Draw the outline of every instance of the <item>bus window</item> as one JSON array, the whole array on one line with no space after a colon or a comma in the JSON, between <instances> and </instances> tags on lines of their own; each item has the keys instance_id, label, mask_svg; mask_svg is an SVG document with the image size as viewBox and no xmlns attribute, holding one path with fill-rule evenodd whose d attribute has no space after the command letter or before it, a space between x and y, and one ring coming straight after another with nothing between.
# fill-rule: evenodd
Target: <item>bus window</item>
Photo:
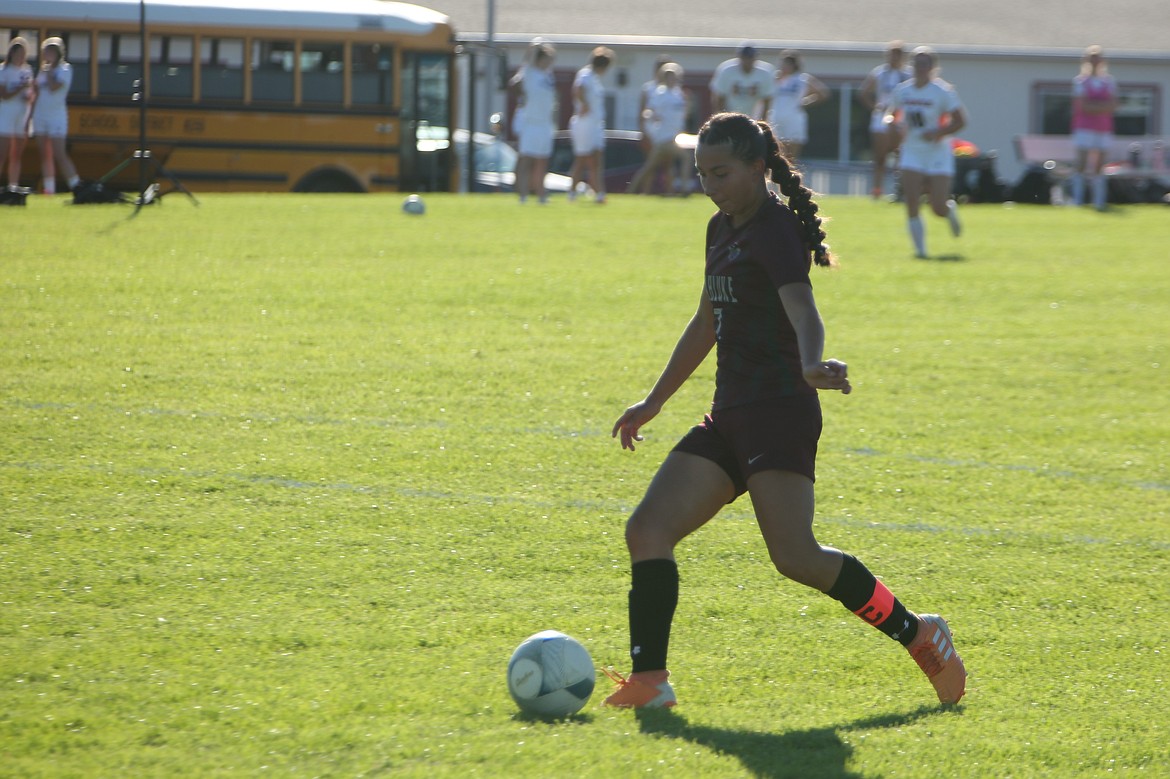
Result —
<instances>
[{"instance_id":1,"label":"bus window","mask_svg":"<svg viewBox=\"0 0 1170 779\"><path fill-rule=\"evenodd\" d=\"M134 82L140 77L141 49L141 38L136 35L107 33L98 33L98 64L99 78L98 89L101 96L131 98L135 91Z\"/></svg>"},{"instance_id":2,"label":"bus window","mask_svg":"<svg viewBox=\"0 0 1170 779\"><path fill-rule=\"evenodd\" d=\"M295 44L291 41L254 40L252 46L252 97L253 101L293 103L294 99L294 70Z\"/></svg>"},{"instance_id":3,"label":"bus window","mask_svg":"<svg viewBox=\"0 0 1170 779\"><path fill-rule=\"evenodd\" d=\"M59 37L64 41L66 50L65 57L73 72L69 96L88 97L90 92L91 57L91 42L89 33L78 31L69 31L49 29L47 37Z\"/></svg>"},{"instance_id":4,"label":"bus window","mask_svg":"<svg viewBox=\"0 0 1170 779\"><path fill-rule=\"evenodd\" d=\"M27 59L30 65L37 62L39 55L39 38L37 30L22 30L7 28L9 29L0 29L0 61L6 57L10 41L18 37L24 38L28 42Z\"/></svg>"},{"instance_id":5,"label":"bus window","mask_svg":"<svg viewBox=\"0 0 1170 779\"><path fill-rule=\"evenodd\" d=\"M244 40L239 38L211 38L203 37L200 43L201 78L200 97L205 100L222 100L241 101L244 97Z\"/></svg>"},{"instance_id":6,"label":"bus window","mask_svg":"<svg viewBox=\"0 0 1170 779\"><path fill-rule=\"evenodd\" d=\"M153 98L191 98L193 94L193 38L189 36L151 36L150 41L151 56L150 77L150 93Z\"/></svg>"},{"instance_id":7,"label":"bus window","mask_svg":"<svg viewBox=\"0 0 1170 779\"><path fill-rule=\"evenodd\" d=\"M378 44L353 44L352 49L352 74L351 79L352 103L356 105L374 105L391 106L393 99L393 52L391 47Z\"/></svg>"},{"instance_id":8,"label":"bus window","mask_svg":"<svg viewBox=\"0 0 1170 779\"><path fill-rule=\"evenodd\" d=\"M302 102L322 104L341 104L344 96L344 46L339 43L321 43L303 42L301 53Z\"/></svg>"}]
</instances>

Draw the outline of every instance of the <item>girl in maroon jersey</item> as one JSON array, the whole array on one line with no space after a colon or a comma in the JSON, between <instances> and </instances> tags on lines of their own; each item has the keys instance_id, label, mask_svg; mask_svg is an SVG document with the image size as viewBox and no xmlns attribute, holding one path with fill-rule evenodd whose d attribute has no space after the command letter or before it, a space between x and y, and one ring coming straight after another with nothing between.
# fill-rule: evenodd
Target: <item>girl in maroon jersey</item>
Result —
<instances>
[{"instance_id":1,"label":"girl in maroon jersey","mask_svg":"<svg viewBox=\"0 0 1170 779\"><path fill-rule=\"evenodd\" d=\"M817 389L851 392L846 364L823 356L824 330L809 281L810 264L833 265L814 199L781 151L768 125L740 113L714 115L701 129L695 159L703 189L720 210L709 221L706 238L706 277L698 308L680 337L664 370L647 397L626 409L612 429L624 448L634 450L641 427L651 420L715 347L717 354L716 383L711 413L682 438L665 460L625 528L632 565L629 611L632 672L628 678L608 671L619 687L604 703L620 707L657 708L677 703L665 662L673 616L678 601L679 579L673 547L743 493L748 493L772 561L782 575L823 592L906 647L931 680L941 701L953 704L964 694L966 673L941 616L912 614L855 557L819 544L813 535L815 456L822 423ZM778 186L787 203L768 190L766 176Z\"/></svg>"}]
</instances>

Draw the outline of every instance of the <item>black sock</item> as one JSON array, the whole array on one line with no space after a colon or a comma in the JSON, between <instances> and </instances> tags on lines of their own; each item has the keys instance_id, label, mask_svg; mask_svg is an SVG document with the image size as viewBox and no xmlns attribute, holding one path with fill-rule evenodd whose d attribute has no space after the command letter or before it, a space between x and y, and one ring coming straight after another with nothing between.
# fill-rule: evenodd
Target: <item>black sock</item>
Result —
<instances>
[{"instance_id":1,"label":"black sock","mask_svg":"<svg viewBox=\"0 0 1170 779\"><path fill-rule=\"evenodd\" d=\"M859 561L851 555L843 553L843 565L837 580L827 594L840 602L849 610L890 637L908 647L917 633L917 617L906 609L896 597Z\"/></svg>"},{"instance_id":2,"label":"black sock","mask_svg":"<svg viewBox=\"0 0 1170 779\"><path fill-rule=\"evenodd\" d=\"M653 559L634 563L632 567L632 584L629 594L629 617L632 672L639 672L665 669L671 626L679 595L679 575L676 561L669 559Z\"/></svg>"}]
</instances>

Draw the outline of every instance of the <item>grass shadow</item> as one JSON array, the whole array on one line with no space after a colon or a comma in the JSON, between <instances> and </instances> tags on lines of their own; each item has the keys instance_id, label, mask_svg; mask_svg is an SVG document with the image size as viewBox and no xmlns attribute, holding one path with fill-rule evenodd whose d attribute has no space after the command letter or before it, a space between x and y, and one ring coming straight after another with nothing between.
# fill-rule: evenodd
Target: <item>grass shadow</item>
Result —
<instances>
[{"instance_id":1,"label":"grass shadow","mask_svg":"<svg viewBox=\"0 0 1170 779\"><path fill-rule=\"evenodd\" d=\"M842 740L841 732L901 727L928 716L949 710L941 706L924 706L902 714L884 714L846 724L779 733L735 730L692 724L671 709L642 711L636 713L642 733L685 740L739 760L743 767L754 776L763 779L859 779L862 775L848 770L847 763L854 749Z\"/></svg>"},{"instance_id":2,"label":"grass shadow","mask_svg":"<svg viewBox=\"0 0 1170 779\"><path fill-rule=\"evenodd\" d=\"M925 261L948 262L961 262L966 260L964 255L957 253L948 253L946 254L929 255L925 257L919 257L918 259Z\"/></svg>"}]
</instances>

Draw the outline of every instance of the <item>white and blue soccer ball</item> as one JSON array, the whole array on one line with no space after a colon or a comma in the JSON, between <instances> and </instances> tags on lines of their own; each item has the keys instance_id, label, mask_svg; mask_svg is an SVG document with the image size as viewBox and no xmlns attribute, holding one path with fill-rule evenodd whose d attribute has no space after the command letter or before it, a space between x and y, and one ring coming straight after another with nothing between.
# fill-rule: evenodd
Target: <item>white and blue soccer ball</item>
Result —
<instances>
[{"instance_id":1,"label":"white and blue soccer ball","mask_svg":"<svg viewBox=\"0 0 1170 779\"><path fill-rule=\"evenodd\" d=\"M406 198L402 205L402 209L405 213L415 215L421 215L425 213L425 204L418 194L412 194Z\"/></svg>"},{"instance_id":2,"label":"white and blue soccer ball","mask_svg":"<svg viewBox=\"0 0 1170 779\"><path fill-rule=\"evenodd\" d=\"M587 703L594 689L596 676L592 659L584 646L570 636L554 630L545 630L531 636L521 643L512 654L508 667L508 688L517 705L526 712L544 717L567 717L581 710Z\"/></svg>"}]
</instances>

